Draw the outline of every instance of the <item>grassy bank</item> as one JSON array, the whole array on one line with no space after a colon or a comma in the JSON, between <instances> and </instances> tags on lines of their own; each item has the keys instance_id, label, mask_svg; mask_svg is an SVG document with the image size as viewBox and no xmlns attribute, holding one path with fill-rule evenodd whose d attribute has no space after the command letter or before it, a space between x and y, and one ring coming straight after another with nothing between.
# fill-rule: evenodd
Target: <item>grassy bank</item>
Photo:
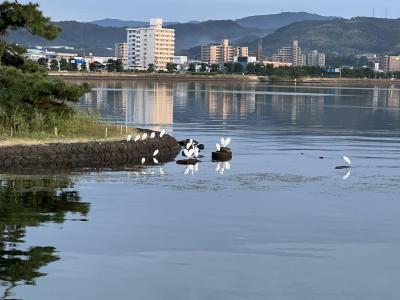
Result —
<instances>
[{"instance_id":1,"label":"grassy bank","mask_svg":"<svg viewBox=\"0 0 400 300\"><path fill-rule=\"evenodd\" d=\"M7 118L1 113L1 106L0 108L0 146L23 144L27 145L58 142L65 143L89 141L116 140L125 140L128 134L134 135L138 133L136 129L124 126L101 123L96 116L93 116L80 111L62 114L58 113L46 113L46 115L34 111L28 118L22 114L17 112Z\"/></svg>"}]
</instances>

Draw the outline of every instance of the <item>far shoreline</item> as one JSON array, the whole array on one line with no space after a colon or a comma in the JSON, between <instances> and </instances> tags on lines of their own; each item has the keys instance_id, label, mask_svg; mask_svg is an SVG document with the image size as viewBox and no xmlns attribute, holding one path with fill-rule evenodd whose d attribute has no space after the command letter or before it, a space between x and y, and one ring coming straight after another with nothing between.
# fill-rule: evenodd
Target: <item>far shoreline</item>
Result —
<instances>
[{"instance_id":1,"label":"far shoreline","mask_svg":"<svg viewBox=\"0 0 400 300\"><path fill-rule=\"evenodd\" d=\"M400 83L400 79L382 79L360 78L332 78L310 77L305 77L294 79L271 79L265 76L228 74L204 75L182 74L178 74L158 73L154 74L138 73L127 73L123 72L119 73L100 73L56 72L49 72L49 76L54 78L78 80L84 80L88 81L93 80L118 80L122 81L131 80L148 80L163 81L167 80L172 81L192 81L215 82L230 82L267 83L382 83L386 84L393 83Z\"/></svg>"}]
</instances>

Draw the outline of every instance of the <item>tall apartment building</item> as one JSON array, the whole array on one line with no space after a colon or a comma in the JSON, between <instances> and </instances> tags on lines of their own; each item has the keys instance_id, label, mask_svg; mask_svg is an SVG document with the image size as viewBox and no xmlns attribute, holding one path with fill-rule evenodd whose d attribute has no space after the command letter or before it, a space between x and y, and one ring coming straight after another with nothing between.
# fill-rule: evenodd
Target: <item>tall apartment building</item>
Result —
<instances>
[{"instance_id":1,"label":"tall apartment building","mask_svg":"<svg viewBox=\"0 0 400 300\"><path fill-rule=\"evenodd\" d=\"M128 55L128 66L133 69L143 70L147 69L150 64L154 64L156 70L164 70L167 64L173 62L175 47L175 33L174 29L167 29L162 27L163 22L162 19L150 19L150 27L140 28L128 28L127 31Z\"/></svg>"},{"instance_id":2,"label":"tall apartment building","mask_svg":"<svg viewBox=\"0 0 400 300\"><path fill-rule=\"evenodd\" d=\"M294 40L293 43L292 47L284 47L280 49L278 49L276 53L273 56L273 61L277 61L281 62L290 63L294 66L305 66L306 64L306 54L302 53L302 51L297 40Z\"/></svg>"},{"instance_id":3,"label":"tall apartment building","mask_svg":"<svg viewBox=\"0 0 400 300\"><path fill-rule=\"evenodd\" d=\"M120 43L116 43L115 46L115 57L122 60L124 66L128 64L128 43L126 42L122 42Z\"/></svg>"},{"instance_id":4,"label":"tall apartment building","mask_svg":"<svg viewBox=\"0 0 400 300\"><path fill-rule=\"evenodd\" d=\"M226 39L222 40L220 45L205 45L201 47L201 61L210 64L221 64L229 62L233 62L235 57L248 57L249 53L248 47L232 46L229 45L229 40Z\"/></svg>"},{"instance_id":5,"label":"tall apartment building","mask_svg":"<svg viewBox=\"0 0 400 300\"><path fill-rule=\"evenodd\" d=\"M316 50L313 51L307 54L307 66L312 66L325 67L326 63L326 58L325 53L320 53Z\"/></svg>"},{"instance_id":6,"label":"tall apartment building","mask_svg":"<svg viewBox=\"0 0 400 300\"><path fill-rule=\"evenodd\" d=\"M400 72L400 56L385 56L379 61L380 68L386 72Z\"/></svg>"}]
</instances>

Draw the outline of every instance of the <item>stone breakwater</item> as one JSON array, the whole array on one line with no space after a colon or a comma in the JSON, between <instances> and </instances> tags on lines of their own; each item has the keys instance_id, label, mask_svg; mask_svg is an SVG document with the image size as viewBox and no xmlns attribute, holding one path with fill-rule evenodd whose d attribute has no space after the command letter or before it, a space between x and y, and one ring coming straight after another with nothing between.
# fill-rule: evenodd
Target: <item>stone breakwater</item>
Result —
<instances>
[{"instance_id":1,"label":"stone breakwater","mask_svg":"<svg viewBox=\"0 0 400 300\"><path fill-rule=\"evenodd\" d=\"M163 163L174 160L181 149L175 138L165 134L161 139L158 133L156 138L143 141L113 141L93 142L71 143L54 143L35 145L20 145L0 147L0 171L15 171L23 169L51 170L92 169L126 167L140 165L143 157L146 159L145 165L153 164L153 152L158 149L159 153L156 157L159 163Z\"/></svg>"}]
</instances>

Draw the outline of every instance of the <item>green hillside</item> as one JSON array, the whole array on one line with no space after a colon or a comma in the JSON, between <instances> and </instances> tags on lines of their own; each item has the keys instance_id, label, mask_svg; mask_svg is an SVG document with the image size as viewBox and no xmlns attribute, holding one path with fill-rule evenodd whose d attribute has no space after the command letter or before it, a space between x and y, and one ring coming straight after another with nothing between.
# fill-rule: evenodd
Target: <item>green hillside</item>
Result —
<instances>
[{"instance_id":1,"label":"green hillside","mask_svg":"<svg viewBox=\"0 0 400 300\"><path fill-rule=\"evenodd\" d=\"M166 27L175 29L176 43L176 50L178 51L205 44L214 43L218 42L222 39L227 38L233 42L237 39L242 39L250 36L252 37L257 36L261 37L265 35L267 31L253 28L245 28L233 21L229 20L221 20L217 21L209 21L198 23L193 23L175 24Z\"/></svg>"},{"instance_id":2,"label":"green hillside","mask_svg":"<svg viewBox=\"0 0 400 300\"><path fill-rule=\"evenodd\" d=\"M331 17L323 16L316 14L312 14L305 12L281 12L283 13L275 14L261 15L251 16L235 20L239 24L244 27L250 27L262 29L275 29L283 27L296 22L314 20L327 20L336 19L336 17Z\"/></svg>"},{"instance_id":3,"label":"green hillside","mask_svg":"<svg viewBox=\"0 0 400 300\"><path fill-rule=\"evenodd\" d=\"M294 39L299 40L301 47L306 50L316 49L328 53L352 54L365 53L375 53L379 54L394 53L400 53L400 19L384 19L359 17L348 20L344 19L340 19L324 21L306 21L294 23L279 29L263 38L263 43L265 52L270 55L279 48L285 46L289 46ZM257 41L253 41L250 46L255 47Z\"/></svg>"}]
</instances>

